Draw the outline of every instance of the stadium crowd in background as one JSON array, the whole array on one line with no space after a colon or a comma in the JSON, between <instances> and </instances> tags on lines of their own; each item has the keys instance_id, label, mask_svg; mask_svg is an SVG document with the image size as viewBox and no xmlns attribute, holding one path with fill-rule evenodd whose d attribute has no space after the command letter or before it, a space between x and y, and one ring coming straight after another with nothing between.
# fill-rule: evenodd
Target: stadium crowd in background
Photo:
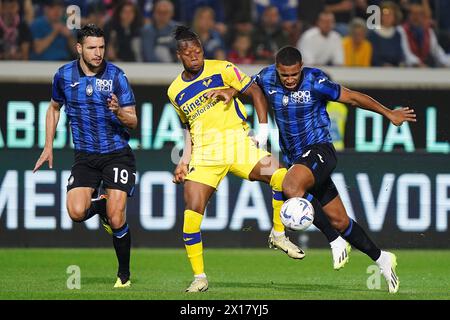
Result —
<instances>
[{"instance_id":1,"label":"stadium crowd in background","mask_svg":"<svg viewBox=\"0 0 450 320\"><path fill-rule=\"evenodd\" d=\"M0 0L0 60L68 60L75 58L74 45L74 30L69 30L66 24L66 8L70 5L80 6L81 24L94 23L105 29L108 46L107 58L112 61L143 62L176 62L175 45L171 36L174 29L179 24L190 25L200 36L205 47L205 57L212 59L228 59L237 64L259 64L272 63L274 54L284 45L292 45L301 50L308 64L327 66L367 67L372 66L450 67L450 20L446 13L450 12L450 1L445 0L241 0L43 0ZM366 12L369 5L376 5L380 7L381 20L375 29L367 22L371 14Z\"/></svg>"}]
</instances>

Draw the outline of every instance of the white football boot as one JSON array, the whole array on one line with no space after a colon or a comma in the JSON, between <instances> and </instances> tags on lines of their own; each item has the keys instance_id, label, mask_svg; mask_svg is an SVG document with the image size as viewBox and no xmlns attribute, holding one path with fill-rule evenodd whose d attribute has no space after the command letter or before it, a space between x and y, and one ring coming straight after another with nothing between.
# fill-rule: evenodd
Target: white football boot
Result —
<instances>
[{"instance_id":1,"label":"white football boot","mask_svg":"<svg viewBox=\"0 0 450 320\"><path fill-rule=\"evenodd\" d=\"M381 251L381 255L376 262L380 269L388 285L389 293L395 293L399 290L399 286L400 282L396 274L397 259L394 254L386 251Z\"/></svg>"},{"instance_id":2,"label":"white football boot","mask_svg":"<svg viewBox=\"0 0 450 320\"><path fill-rule=\"evenodd\" d=\"M269 248L279 249L284 252L290 257L294 259L303 259L305 256L305 252L299 247L290 241L289 238L284 235L284 234L280 236L276 236L273 234L273 230L272 230L269 236L268 242L269 246Z\"/></svg>"},{"instance_id":3,"label":"white football boot","mask_svg":"<svg viewBox=\"0 0 450 320\"><path fill-rule=\"evenodd\" d=\"M184 291L189 293L194 292L204 292L208 290L208 282L206 277L195 277L194 281L190 284L190 286Z\"/></svg>"},{"instance_id":4,"label":"white football boot","mask_svg":"<svg viewBox=\"0 0 450 320\"><path fill-rule=\"evenodd\" d=\"M345 264L348 263L349 259L349 255L351 250L351 246L346 240L339 236L339 237L330 243L330 245L332 250L333 262L333 267L335 270L339 270L344 267Z\"/></svg>"}]
</instances>

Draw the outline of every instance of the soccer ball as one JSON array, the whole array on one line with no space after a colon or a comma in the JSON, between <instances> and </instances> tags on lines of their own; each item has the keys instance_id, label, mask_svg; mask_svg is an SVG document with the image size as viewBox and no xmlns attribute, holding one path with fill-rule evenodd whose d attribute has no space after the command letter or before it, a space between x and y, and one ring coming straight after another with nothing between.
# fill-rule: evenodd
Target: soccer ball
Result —
<instances>
[{"instance_id":1,"label":"soccer ball","mask_svg":"<svg viewBox=\"0 0 450 320\"><path fill-rule=\"evenodd\" d=\"M311 203L306 199L299 197L295 197L287 200L283 204L280 212L281 220L284 226L289 229L295 231L301 231L305 230L313 223L314 217L314 209Z\"/></svg>"}]
</instances>

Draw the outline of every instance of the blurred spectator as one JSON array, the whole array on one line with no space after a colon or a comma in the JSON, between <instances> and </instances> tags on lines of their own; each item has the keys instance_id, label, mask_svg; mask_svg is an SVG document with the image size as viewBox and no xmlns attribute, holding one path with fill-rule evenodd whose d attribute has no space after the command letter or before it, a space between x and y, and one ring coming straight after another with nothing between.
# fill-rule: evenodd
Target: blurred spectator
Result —
<instances>
[{"instance_id":1,"label":"blurred spectator","mask_svg":"<svg viewBox=\"0 0 450 320\"><path fill-rule=\"evenodd\" d=\"M269 7L277 7L282 22L294 22L298 19L298 15L297 8L298 8L299 0L253 0L256 8L256 13L258 17L261 17L266 9Z\"/></svg>"},{"instance_id":2,"label":"blurred spectator","mask_svg":"<svg viewBox=\"0 0 450 320\"><path fill-rule=\"evenodd\" d=\"M271 6L265 9L258 27L253 31L252 42L256 57L257 63L272 63L276 52L281 48L289 43L288 39L281 26L280 16L277 7Z\"/></svg>"},{"instance_id":3,"label":"blurred spectator","mask_svg":"<svg viewBox=\"0 0 450 320\"><path fill-rule=\"evenodd\" d=\"M318 19L319 14L325 10L325 4L326 0L300 0L298 8L298 15L300 22L301 20L303 30L306 30L312 27L314 27Z\"/></svg>"},{"instance_id":4,"label":"blurred spectator","mask_svg":"<svg viewBox=\"0 0 450 320\"><path fill-rule=\"evenodd\" d=\"M21 20L25 22L29 26L31 25L34 19L34 10L33 1L31 0L20 0L19 2L20 6L20 10L19 8Z\"/></svg>"},{"instance_id":5,"label":"blurred spectator","mask_svg":"<svg viewBox=\"0 0 450 320\"><path fill-rule=\"evenodd\" d=\"M36 18L30 27L33 38L33 50L30 55L30 59L35 60L70 60L75 52L75 39L72 33L67 27L64 22L64 3L59 0L48 0L44 6L44 15Z\"/></svg>"},{"instance_id":6,"label":"blurred spectator","mask_svg":"<svg viewBox=\"0 0 450 320\"><path fill-rule=\"evenodd\" d=\"M251 37L247 34L238 34L235 38L232 48L228 54L227 59L229 61L236 64L251 64L255 62L255 57L252 51Z\"/></svg>"},{"instance_id":7,"label":"blurred spectator","mask_svg":"<svg viewBox=\"0 0 450 320\"><path fill-rule=\"evenodd\" d=\"M137 0L137 3L139 8L142 13L143 21L143 25L147 25L151 23L152 21L153 11L155 7L155 5L158 0Z\"/></svg>"},{"instance_id":8,"label":"blurred spectator","mask_svg":"<svg viewBox=\"0 0 450 320\"><path fill-rule=\"evenodd\" d=\"M92 3L88 6L87 12L87 16L85 20L85 24L94 24L99 27L103 29L105 27L108 17L106 13L106 9L105 5L101 2L97 1Z\"/></svg>"},{"instance_id":9,"label":"blurred spectator","mask_svg":"<svg viewBox=\"0 0 450 320\"><path fill-rule=\"evenodd\" d=\"M251 20L250 15L246 13L240 13L233 15L232 21L228 27L228 32L224 36L225 44L226 48L231 48L237 34L244 34L251 35L254 29L254 25Z\"/></svg>"},{"instance_id":10,"label":"blurred spectator","mask_svg":"<svg viewBox=\"0 0 450 320\"><path fill-rule=\"evenodd\" d=\"M308 65L328 65L341 66L344 62L344 56L342 42L342 38L339 33L333 30L335 22L333 13L327 12L321 12L318 18L317 26L306 31L299 40L297 47L302 53L304 63Z\"/></svg>"},{"instance_id":11,"label":"blurred spectator","mask_svg":"<svg viewBox=\"0 0 450 320\"><path fill-rule=\"evenodd\" d=\"M105 27L105 38L107 45L107 56L109 60L118 61L125 61L129 62L138 61L142 61L140 32L142 25L142 19L139 11L137 5L129 1L123 1L117 6L111 19Z\"/></svg>"},{"instance_id":12,"label":"blurred spectator","mask_svg":"<svg viewBox=\"0 0 450 320\"><path fill-rule=\"evenodd\" d=\"M227 0L223 2L224 16L225 18L224 22L232 25L235 23L245 21L252 23L253 0Z\"/></svg>"},{"instance_id":13,"label":"blurred spectator","mask_svg":"<svg viewBox=\"0 0 450 320\"><path fill-rule=\"evenodd\" d=\"M282 27L289 40L289 44L293 45L297 42L300 35L301 26L298 17L298 10L299 0L253 0L254 4L255 4L257 17L262 17L263 13L265 9L271 6L277 7L280 16L281 22Z\"/></svg>"},{"instance_id":14,"label":"blurred spectator","mask_svg":"<svg viewBox=\"0 0 450 320\"><path fill-rule=\"evenodd\" d=\"M215 17L213 29L221 34L221 36L225 35L227 28L225 22L225 12L223 4L224 0L177 0L175 20L180 22L186 25L193 25L194 21L195 15L198 9L204 7L208 7L212 9Z\"/></svg>"},{"instance_id":15,"label":"blurred spectator","mask_svg":"<svg viewBox=\"0 0 450 320\"><path fill-rule=\"evenodd\" d=\"M30 29L26 23L20 19L19 12L19 4L18 0L2 0L0 8L0 59L9 60L28 60L29 56L29 52L32 40Z\"/></svg>"},{"instance_id":16,"label":"blurred spectator","mask_svg":"<svg viewBox=\"0 0 450 320\"><path fill-rule=\"evenodd\" d=\"M396 27L402 19L402 15L398 6L392 1L381 2L381 24L380 28L370 31L367 39L371 42L373 50L372 61L372 66L400 66L404 60L404 55L401 43L401 37L399 32Z\"/></svg>"},{"instance_id":17,"label":"blurred spectator","mask_svg":"<svg viewBox=\"0 0 450 320\"><path fill-rule=\"evenodd\" d=\"M224 43L222 38L219 32L214 29L215 23L215 14L212 8L208 7L199 7L195 13L193 24L193 30L197 33L201 40L204 50L204 55L205 59L211 59L224 60L226 56L225 53Z\"/></svg>"},{"instance_id":18,"label":"blurred spectator","mask_svg":"<svg viewBox=\"0 0 450 320\"><path fill-rule=\"evenodd\" d=\"M436 6L435 10L436 14L437 24L439 31L439 41L447 54L450 54L450 19L449 15L450 9L450 0L435 0Z\"/></svg>"},{"instance_id":19,"label":"blurred spectator","mask_svg":"<svg viewBox=\"0 0 450 320\"><path fill-rule=\"evenodd\" d=\"M174 13L174 8L172 3L167 0L161 0L155 3L153 10L153 24L144 26L141 37L142 41L143 57L143 62L177 62L176 51L176 42L174 41L172 32L178 24L172 20Z\"/></svg>"},{"instance_id":20,"label":"blurred spectator","mask_svg":"<svg viewBox=\"0 0 450 320\"><path fill-rule=\"evenodd\" d=\"M405 55L407 65L425 67L439 67L441 66L450 67L450 59L439 44L435 33L431 27L425 11L422 5L413 4L409 6L409 13L407 22L402 25L399 29L402 39L402 44Z\"/></svg>"},{"instance_id":21,"label":"blurred spectator","mask_svg":"<svg viewBox=\"0 0 450 320\"><path fill-rule=\"evenodd\" d=\"M106 17L103 19L107 20L112 19L116 8L123 0L79 0L82 1L87 2L88 6L91 5L98 6L100 5L105 8L106 12ZM137 6L140 13L141 18L144 24L150 23L150 20L153 8L154 2L157 0L128 0ZM73 1L69 0L67 1Z\"/></svg>"},{"instance_id":22,"label":"blurred spectator","mask_svg":"<svg viewBox=\"0 0 450 320\"><path fill-rule=\"evenodd\" d=\"M348 35L348 26L350 22L354 15L355 4L353 0L325 0L325 11L333 13L335 18L335 30L343 36Z\"/></svg>"},{"instance_id":23,"label":"blurred spectator","mask_svg":"<svg viewBox=\"0 0 450 320\"><path fill-rule=\"evenodd\" d=\"M372 48L371 43L367 40L366 36L367 32L366 24L364 20L360 18L355 18L350 22L349 32L350 34L343 39L344 61L344 66L355 67L368 67L371 65L372 55Z\"/></svg>"}]
</instances>

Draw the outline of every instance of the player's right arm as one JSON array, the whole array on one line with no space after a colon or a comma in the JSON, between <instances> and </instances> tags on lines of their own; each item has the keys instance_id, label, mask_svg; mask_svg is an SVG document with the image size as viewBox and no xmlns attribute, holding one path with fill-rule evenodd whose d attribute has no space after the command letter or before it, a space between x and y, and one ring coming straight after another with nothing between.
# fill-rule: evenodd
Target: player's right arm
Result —
<instances>
[{"instance_id":1,"label":"player's right arm","mask_svg":"<svg viewBox=\"0 0 450 320\"><path fill-rule=\"evenodd\" d=\"M190 131L189 122L186 116L180 108L180 106L175 102L176 100L177 91L175 91L171 85L168 90L168 96L171 103L175 109L179 117L185 128L183 132L185 139L184 145L183 154L173 173L173 183L179 184L184 182L184 178L188 173L188 167L191 159L192 147L192 141Z\"/></svg>"},{"instance_id":2,"label":"player's right arm","mask_svg":"<svg viewBox=\"0 0 450 320\"><path fill-rule=\"evenodd\" d=\"M33 173L37 171L45 162L49 161L49 168L53 168L53 142L56 131L57 126L59 121L61 104L57 102L52 99L47 110L46 117L46 134L45 145L43 150L33 169Z\"/></svg>"},{"instance_id":3,"label":"player's right arm","mask_svg":"<svg viewBox=\"0 0 450 320\"><path fill-rule=\"evenodd\" d=\"M37 171L45 162L49 161L49 168L53 168L53 141L55 136L56 130L59 120L61 107L64 103L65 99L64 89L64 82L63 78L60 74L59 70L54 76L52 86L52 96L46 115L46 134L45 145L43 150L33 169L33 173Z\"/></svg>"},{"instance_id":4,"label":"player's right arm","mask_svg":"<svg viewBox=\"0 0 450 320\"><path fill-rule=\"evenodd\" d=\"M183 154L173 174L173 183L179 184L184 182L184 179L188 173L188 167L191 159L192 147L192 140L188 125L184 130L185 141L184 145Z\"/></svg>"}]
</instances>

